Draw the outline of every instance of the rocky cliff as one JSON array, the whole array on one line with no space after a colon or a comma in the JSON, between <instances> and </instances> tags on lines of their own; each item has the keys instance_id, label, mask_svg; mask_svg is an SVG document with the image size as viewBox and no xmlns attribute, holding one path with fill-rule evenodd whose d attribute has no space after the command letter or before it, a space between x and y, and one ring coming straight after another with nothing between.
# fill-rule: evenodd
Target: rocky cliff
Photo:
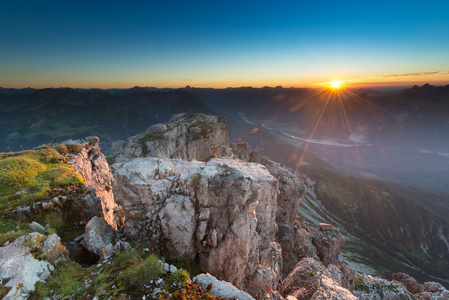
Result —
<instances>
[{"instance_id":1,"label":"rocky cliff","mask_svg":"<svg viewBox=\"0 0 449 300\"><path fill-rule=\"evenodd\" d=\"M175 116L170 123L154 126L145 133L116 144L115 162L112 166L117 183L114 192L116 199L122 203L125 217L125 234L131 239L143 242L149 241L171 260L186 261L198 260L201 270L233 284L259 299L277 296L283 280L301 259L309 256L323 262L322 269L333 264L343 279L338 282L350 288L354 273L338 259L340 245L343 241L337 229L325 224L315 230L306 227L298 216L298 206L304 195L304 187L301 181L287 169L272 161L259 150L253 151L245 144L227 144L229 132L225 125L226 119L199 114ZM160 134L143 145L142 138L150 134L154 137L155 131ZM201 128L208 128L208 134L191 136Z\"/></svg>"}]
</instances>

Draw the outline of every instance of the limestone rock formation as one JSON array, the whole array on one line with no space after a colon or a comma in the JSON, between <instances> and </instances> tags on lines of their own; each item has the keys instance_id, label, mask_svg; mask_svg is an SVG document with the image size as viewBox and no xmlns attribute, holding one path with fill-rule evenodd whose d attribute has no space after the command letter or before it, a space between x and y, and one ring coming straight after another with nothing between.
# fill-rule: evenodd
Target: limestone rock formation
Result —
<instances>
[{"instance_id":1,"label":"limestone rock formation","mask_svg":"<svg viewBox=\"0 0 449 300\"><path fill-rule=\"evenodd\" d=\"M173 117L170 123L154 125L146 133L132 137L126 142L117 143L116 160L112 167L117 184L114 189L115 197L121 201L125 218L124 234L130 239L143 243L149 243L169 259L187 261L198 259L201 269L248 292L257 299L279 299L278 289L282 281L302 258L322 259L328 269L323 266L329 274L334 274L335 280L323 289L337 289L336 294L349 292L344 287L351 288L354 271L338 259L342 237L338 230L329 225L322 224L317 230L310 230L298 216L299 204L304 196L304 186L297 176L287 169L269 159L260 149L253 150L245 143L227 145L229 131L226 127L224 118L201 115L179 115ZM208 132L213 134L201 136L197 140L202 142L192 146L192 134L198 134L202 124L209 124L213 128Z\"/></svg>"},{"instance_id":2,"label":"limestone rock formation","mask_svg":"<svg viewBox=\"0 0 449 300\"><path fill-rule=\"evenodd\" d=\"M58 235L54 234L47 236L41 234L36 232L32 232L25 238L29 243L33 249L40 249L42 252L44 258L49 261L56 263L70 259L69 258L69 253L66 247L62 244L61 240Z\"/></svg>"},{"instance_id":3,"label":"limestone rock formation","mask_svg":"<svg viewBox=\"0 0 449 300\"><path fill-rule=\"evenodd\" d=\"M81 175L85 180L85 184L95 191L95 194L100 200L103 216L107 223L116 229L121 226L121 210L114 200L113 189L115 182L104 155L102 154L100 150L98 137L88 137L82 140L62 142L65 144L78 144L82 146L82 148L68 163L72 165L73 169Z\"/></svg>"},{"instance_id":4,"label":"limestone rock formation","mask_svg":"<svg viewBox=\"0 0 449 300\"><path fill-rule=\"evenodd\" d=\"M339 258L340 250L341 246L345 241L340 231L336 228L328 224L320 223L317 229L313 232L312 237L312 244L316 247L318 258L319 256L321 261L326 267L330 264L337 265L341 265L341 262Z\"/></svg>"},{"instance_id":5,"label":"limestone rock formation","mask_svg":"<svg viewBox=\"0 0 449 300\"><path fill-rule=\"evenodd\" d=\"M254 298L249 294L238 289L230 283L223 281L218 280L217 278L207 273L208 274L200 274L193 278L194 282L196 280L203 288L203 289L207 290L208 286L212 285L212 289L211 294L214 298L220 296L225 299L228 298L235 298L241 300L254 300Z\"/></svg>"},{"instance_id":6,"label":"limestone rock formation","mask_svg":"<svg viewBox=\"0 0 449 300\"><path fill-rule=\"evenodd\" d=\"M341 286L342 277L345 276L337 269L330 265L326 268L322 263L317 261L312 258L305 258L297 264L289 275L283 281L280 289L281 295L285 297L291 295L299 299L349 299L353 300L358 299L349 291Z\"/></svg>"},{"instance_id":7,"label":"limestone rock formation","mask_svg":"<svg viewBox=\"0 0 449 300\"><path fill-rule=\"evenodd\" d=\"M409 293L410 292L417 299L429 300L436 299L449 299L449 291L445 289L442 285L436 282L426 282L423 284L419 284L416 279L412 277L407 274L399 272L392 275L394 280L403 284Z\"/></svg>"},{"instance_id":8,"label":"limestone rock formation","mask_svg":"<svg viewBox=\"0 0 449 300\"><path fill-rule=\"evenodd\" d=\"M394 300L397 299L402 299L406 300L410 299L414 299L411 293L408 292L405 286L395 281L389 281L379 277L363 274L358 273L355 278L354 294L358 299L363 300L390 299Z\"/></svg>"},{"instance_id":9,"label":"limestone rock formation","mask_svg":"<svg viewBox=\"0 0 449 300\"><path fill-rule=\"evenodd\" d=\"M94 217L90 220L86 226L86 232L82 244L87 250L96 254L99 255L101 260L111 257L114 252L114 248L112 244L114 237L114 229L108 224L107 224L103 218Z\"/></svg>"},{"instance_id":10,"label":"limestone rock formation","mask_svg":"<svg viewBox=\"0 0 449 300\"><path fill-rule=\"evenodd\" d=\"M283 167L266 156L261 149L252 150L247 143L230 143L229 147L236 157L242 160L257 163L265 166L273 176L277 179L279 189L277 199L276 223L278 224L279 229L277 233L276 240L281 246L283 259L282 273L283 277L287 276L294 266L304 257L312 257L317 258L315 247L311 244L311 237L308 229L298 217L300 203L304 198L304 184L289 170Z\"/></svg>"},{"instance_id":11,"label":"limestone rock formation","mask_svg":"<svg viewBox=\"0 0 449 300\"><path fill-rule=\"evenodd\" d=\"M27 239L27 236L21 236L15 240L15 241L0 248L0 282L7 287L11 287L8 293L3 299L8 300L27 299L30 292L34 290L34 287L37 282L43 282L50 276L50 272L55 268L48 262L43 260L39 260L33 257L28 246L24 245Z\"/></svg>"},{"instance_id":12,"label":"limestone rock formation","mask_svg":"<svg viewBox=\"0 0 449 300\"><path fill-rule=\"evenodd\" d=\"M128 139L127 141L118 141L113 144L113 154L119 158L123 158L128 159L140 157L175 158L186 160L202 160L208 158L213 152L216 147L228 143L229 135L229 130L225 124L227 118L205 114L179 114L173 116L170 122L163 124L159 124L152 126L144 132Z\"/></svg>"},{"instance_id":13,"label":"limestone rock formation","mask_svg":"<svg viewBox=\"0 0 449 300\"><path fill-rule=\"evenodd\" d=\"M165 247L167 258L178 260L193 260L198 254L201 269L232 283L239 288L245 287L260 289L258 285L251 284L253 276L264 279L264 285L275 287L280 281L279 275L281 255L280 247L274 240L277 229L275 220L277 188L277 182L264 166L232 159L216 158L205 162L155 158L139 158L113 165L118 184L115 190L116 196L122 199L126 218L125 233L133 239L143 241L150 240L154 246Z\"/></svg>"}]
</instances>

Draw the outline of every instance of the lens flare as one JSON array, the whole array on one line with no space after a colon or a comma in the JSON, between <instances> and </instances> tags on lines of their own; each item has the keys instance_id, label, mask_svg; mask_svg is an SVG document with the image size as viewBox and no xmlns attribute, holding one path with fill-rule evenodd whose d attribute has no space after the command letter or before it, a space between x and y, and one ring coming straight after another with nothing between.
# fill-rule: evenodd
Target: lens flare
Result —
<instances>
[{"instance_id":1,"label":"lens flare","mask_svg":"<svg viewBox=\"0 0 449 300\"><path fill-rule=\"evenodd\" d=\"M336 80L331 83L332 88L340 88L342 83L344 82Z\"/></svg>"}]
</instances>

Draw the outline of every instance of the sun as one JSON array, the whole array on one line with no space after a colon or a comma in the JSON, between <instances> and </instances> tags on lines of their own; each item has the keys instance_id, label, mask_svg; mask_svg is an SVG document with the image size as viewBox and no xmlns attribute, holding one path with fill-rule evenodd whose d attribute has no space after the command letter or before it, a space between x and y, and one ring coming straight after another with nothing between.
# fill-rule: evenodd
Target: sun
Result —
<instances>
[{"instance_id":1,"label":"sun","mask_svg":"<svg viewBox=\"0 0 449 300\"><path fill-rule=\"evenodd\" d=\"M331 82L331 87L335 89L340 88L342 83L344 82L336 80Z\"/></svg>"}]
</instances>

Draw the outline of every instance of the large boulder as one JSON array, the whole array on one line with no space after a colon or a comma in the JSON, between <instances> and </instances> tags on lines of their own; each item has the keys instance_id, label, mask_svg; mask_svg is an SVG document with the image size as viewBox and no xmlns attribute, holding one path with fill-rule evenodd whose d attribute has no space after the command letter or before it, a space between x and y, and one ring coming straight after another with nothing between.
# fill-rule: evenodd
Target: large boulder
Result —
<instances>
[{"instance_id":1,"label":"large boulder","mask_svg":"<svg viewBox=\"0 0 449 300\"><path fill-rule=\"evenodd\" d=\"M101 260L107 259L113 255L114 251L113 243L115 235L115 231L103 218L93 217L86 226L84 240L83 238L82 244L87 250L100 256Z\"/></svg>"},{"instance_id":2,"label":"large boulder","mask_svg":"<svg viewBox=\"0 0 449 300\"><path fill-rule=\"evenodd\" d=\"M316 247L318 256L323 264L326 266L330 264L337 265L342 265L339 257L340 253L340 248L345 241L339 229L331 225L323 223L320 223L318 227L312 234L312 244Z\"/></svg>"},{"instance_id":3,"label":"large boulder","mask_svg":"<svg viewBox=\"0 0 449 300\"><path fill-rule=\"evenodd\" d=\"M297 264L289 275L283 281L280 289L281 295L284 297L291 295L299 299L345 299L356 300L357 298L348 290L342 287L340 283L343 275L337 268L333 268L333 266L326 268L322 263L317 261L312 258L305 258Z\"/></svg>"},{"instance_id":4,"label":"large boulder","mask_svg":"<svg viewBox=\"0 0 449 300\"><path fill-rule=\"evenodd\" d=\"M49 261L56 263L63 261L69 260L69 253L66 247L61 242L61 240L57 234L52 234L48 236L35 232L28 234L27 238L28 244L33 249L40 249L42 252L43 258Z\"/></svg>"},{"instance_id":5,"label":"large boulder","mask_svg":"<svg viewBox=\"0 0 449 300\"><path fill-rule=\"evenodd\" d=\"M247 293L236 288L235 286L228 282L219 280L215 277L208 273L206 274L199 274L192 279L197 282L206 291L208 287L213 286L210 292L213 297L221 297L225 299L230 298L235 298L241 300L255 300L252 296Z\"/></svg>"},{"instance_id":6,"label":"large boulder","mask_svg":"<svg viewBox=\"0 0 449 300\"><path fill-rule=\"evenodd\" d=\"M50 272L54 270L54 268L48 261L35 259L30 251L30 247L26 245L27 236L23 236L16 239L15 241L0 248L0 281L2 285L11 288L3 299L8 300L27 299L31 291L34 291L34 287L37 282L44 282L50 276Z\"/></svg>"}]
</instances>

